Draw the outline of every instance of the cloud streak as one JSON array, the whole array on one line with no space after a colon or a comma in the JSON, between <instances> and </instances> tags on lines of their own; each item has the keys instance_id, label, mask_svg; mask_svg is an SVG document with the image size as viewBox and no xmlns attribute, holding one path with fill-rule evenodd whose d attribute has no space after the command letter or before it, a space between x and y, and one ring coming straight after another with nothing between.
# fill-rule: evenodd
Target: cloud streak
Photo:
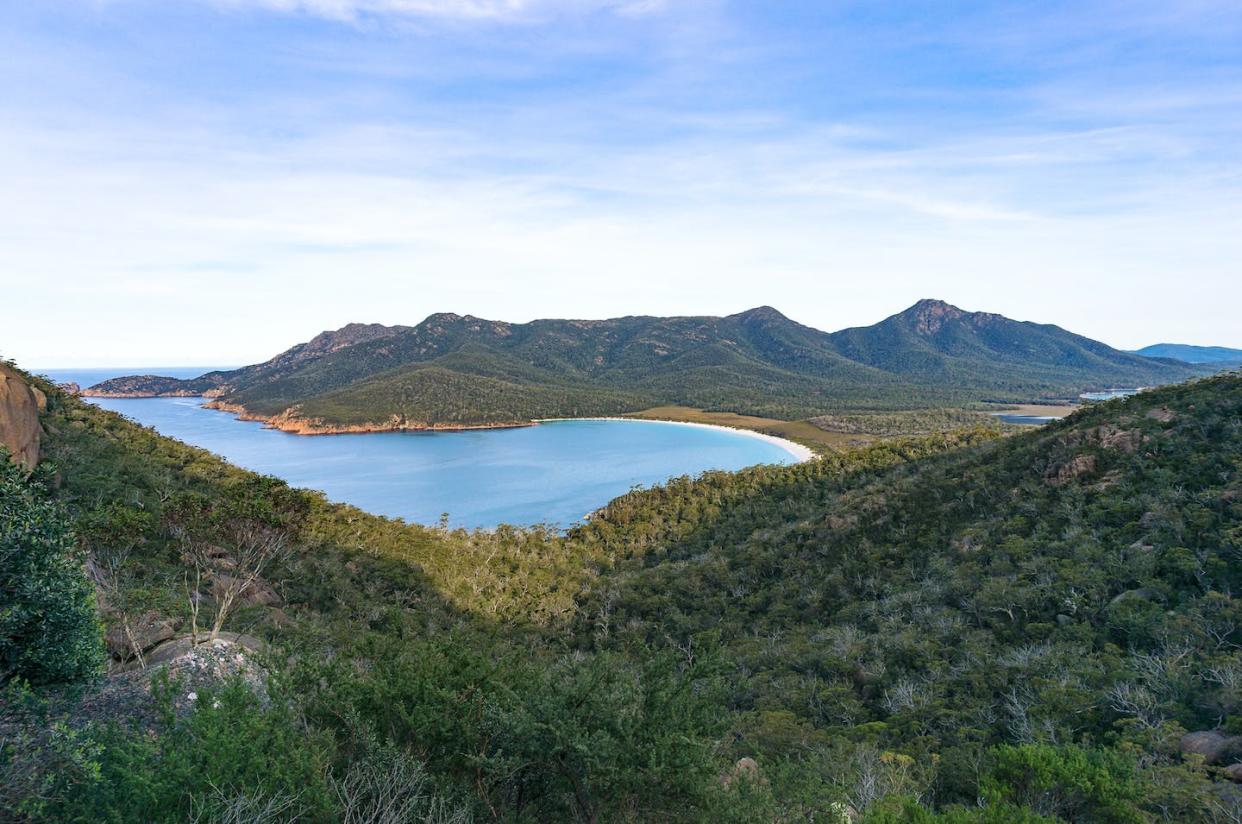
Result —
<instances>
[{"instance_id":1,"label":"cloud streak","mask_svg":"<svg viewBox=\"0 0 1242 824\"><path fill-rule=\"evenodd\" d=\"M635 16L652 13L664 7L663 0L204 0L212 5L231 10L255 9L278 12L307 14L335 20L350 21L373 17L422 18L467 21L489 21L508 22L542 20L562 14L583 14L606 12L624 16Z\"/></svg>"}]
</instances>

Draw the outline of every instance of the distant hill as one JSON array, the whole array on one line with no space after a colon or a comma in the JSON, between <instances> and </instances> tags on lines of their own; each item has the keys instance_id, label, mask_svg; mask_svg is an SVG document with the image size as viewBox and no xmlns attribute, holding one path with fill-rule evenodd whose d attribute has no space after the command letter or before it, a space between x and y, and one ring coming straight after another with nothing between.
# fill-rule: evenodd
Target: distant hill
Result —
<instances>
[{"instance_id":1,"label":"distant hill","mask_svg":"<svg viewBox=\"0 0 1242 824\"><path fill-rule=\"evenodd\" d=\"M1199 346L1180 344L1161 343L1152 345L1136 350L1136 354L1153 358L1166 358L1192 364L1242 365L1242 349L1213 346Z\"/></svg>"},{"instance_id":2,"label":"distant hill","mask_svg":"<svg viewBox=\"0 0 1242 824\"><path fill-rule=\"evenodd\" d=\"M87 389L88 396L201 395L214 398L213 405L299 432L506 425L542 418L617 414L668 404L794 419L836 410L892 409L971 404L986 400L1020 401L1117 386L1145 386L1176 382L1204 372L1204 368L1127 353L1053 326L1014 321L995 314L966 312L941 301L925 300L877 324L829 334L800 324L767 306L724 317L626 317L603 320L544 320L515 324L447 313L435 314L413 327L353 324L321 335L264 363L187 380L148 376L117 378Z\"/></svg>"}]
</instances>

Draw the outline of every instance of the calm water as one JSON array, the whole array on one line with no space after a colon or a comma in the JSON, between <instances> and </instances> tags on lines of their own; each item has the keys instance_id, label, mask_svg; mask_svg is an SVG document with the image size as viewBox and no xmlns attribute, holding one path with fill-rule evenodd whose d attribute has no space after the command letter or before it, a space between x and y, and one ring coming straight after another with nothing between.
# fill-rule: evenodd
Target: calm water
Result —
<instances>
[{"instance_id":1,"label":"calm water","mask_svg":"<svg viewBox=\"0 0 1242 824\"><path fill-rule=\"evenodd\" d=\"M996 417L1001 421L1009 424L1039 426L1046 424L1058 419L1053 417L1011 414L998 414Z\"/></svg>"},{"instance_id":2,"label":"calm water","mask_svg":"<svg viewBox=\"0 0 1242 824\"><path fill-rule=\"evenodd\" d=\"M672 477L715 469L734 470L759 463L792 463L796 458L777 444L733 431L642 421L567 421L517 429L438 433L383 433L303 437L263 428L259 423L238 421L231 415L201 408L195 398L89 399L101 406L121 413L168 436L205 448L247 469L280 477L294 485L322 490L330 499L350 503L371 512L431 524L447 511L454 526L491 527L501 523L523 524L552 523L567 526L634 486L658 484ZM56 380L75 380L85 386L119 373L73 378L88 370L41 370ZM137 370L136 372L195 376L207 370Z\"/></svg>"},{"instance_id":3,"label":"calm water","mask_svg":"<svg viewBox=\"0 0 1242 824\"><path fill-rule=\"evenodd\" d=\"M1113 389L1097 392L1089 392L1080 394L1079 398L1083 400L1094 401L1104 401L1127 397L1143 392L1143 388L1124 388L1122 389Z\"/></svg>"}]
</instances>

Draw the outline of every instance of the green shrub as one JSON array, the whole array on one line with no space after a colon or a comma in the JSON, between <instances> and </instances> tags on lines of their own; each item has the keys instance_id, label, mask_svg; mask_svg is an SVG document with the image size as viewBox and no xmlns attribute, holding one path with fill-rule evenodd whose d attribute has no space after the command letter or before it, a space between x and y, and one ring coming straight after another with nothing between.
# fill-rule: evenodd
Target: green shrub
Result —
<instances>
[{"instance_id":1,"label":"green shrub","mask_svg":"<svg viewBox=\"0 0 1242 824\"><path fill-rule=\"evenodd\" d=\"M995 763L982 783L983 796L995 804L1014 804L1069 821L1091 821L1103 824L1128 824L1147 820L1139 806L1143 797L1143 787L1138 783L1134 762L1117 751L1096 750L1076 746L1025 745L999 747L993 750Z\"/></svg>"},{"instance_id":2,"label":"green shrub","mask_svg":"<svg viewBox=\"0 0 1242 824\"><path fill-rule=\"evenodd\" d=\"M98 673L104 656L93 587L87 577L77 543L64 510L46 498L39 476L28 478L23 470L11 464L6 453L0 449L0 684L19 677L35 685L79 681Z\"/></svg>"},{"instance_id":3,"label":"green shrub","mask_svg":"<svg viewBox=\"0 0 1242 824\"><path fill-rule=\"evenodd\" d=\"M242 681L230 682L217 691L198 691L193 711L179 713L172 709L173 684L156 682L154 692L161 709L159 723L151 731L112 724L90 724L78 730L54 723L36 753L38 794L27 794L20 811L31 820L87 822L183 822L189 820L245 820L244 812L280 808L285 814L275 820L331 821L334 806L328 778L326 738L304 730L286 704L278 701L266 707Z\"/></svg>"}]
</instances>

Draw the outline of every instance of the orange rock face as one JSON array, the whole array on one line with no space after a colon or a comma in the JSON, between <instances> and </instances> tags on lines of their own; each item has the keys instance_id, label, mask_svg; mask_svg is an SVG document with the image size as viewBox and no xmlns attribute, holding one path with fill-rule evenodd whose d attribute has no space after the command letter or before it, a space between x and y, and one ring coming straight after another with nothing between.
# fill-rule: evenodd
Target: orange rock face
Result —
<instances>
[{"instance_id":1,"label":"orange rock face","mask_svg":"<svg viewBox=\"0 0 1242 824\"><path fill-rule=\"evenodd\" d=\"M38 417L41 392L36 395L35 390L26 383L17 372L0 362L0 442L8 451L14 461L33 467L38 463L41 436L42 432Z\"/></svg>"}]
</instances>

